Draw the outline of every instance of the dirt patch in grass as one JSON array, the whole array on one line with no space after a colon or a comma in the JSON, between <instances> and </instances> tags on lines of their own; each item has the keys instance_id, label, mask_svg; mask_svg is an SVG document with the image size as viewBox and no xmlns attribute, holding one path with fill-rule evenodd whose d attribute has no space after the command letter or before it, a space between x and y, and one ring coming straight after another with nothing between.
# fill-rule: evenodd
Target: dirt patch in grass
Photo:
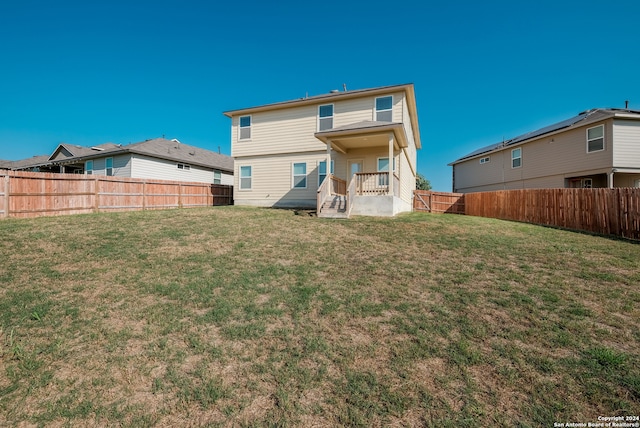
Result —
<instances>
[{"instance_id":1,"label":"dirt patch in grass","mask_svg":"<svg viewBox=\"0 0 640 428\"><path fill-rule=\"evenodd\" d=\"M309 426L551 426L555 421L584 420L602 414L631 414L640 407L638 387L640 376L640 293L634 288L640 269L640 245L522 224L459 216L412 214L391 219L361 218L338 222L295 215L290 211L221 207L215 208L0 221L0 276L6 285L0 290L0 425L253 426L276 425Z\"/></svg>"}]
</instances>

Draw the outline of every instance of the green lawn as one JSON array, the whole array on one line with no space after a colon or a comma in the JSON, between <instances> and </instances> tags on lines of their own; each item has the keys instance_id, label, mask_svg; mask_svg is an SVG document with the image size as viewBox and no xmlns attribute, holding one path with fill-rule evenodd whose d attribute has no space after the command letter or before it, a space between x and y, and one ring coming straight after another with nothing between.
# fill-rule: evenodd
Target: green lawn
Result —
<instances>
[{"instance_id":1,"label":"green lawn","mask_svg":"<svg viewBox=\"0 0 640 428\"><path fill-rule=\"evenodd\" d=\"M597 416L640 415L640 244L517 223L471 217L413 213L392 219L357 218L346 221L325 220L281 210L218 207L207 209L156 211L0 221L0 426L353 426L524 427L553 426L554 422L597 422Z\"/></svg>"}]
</instances>

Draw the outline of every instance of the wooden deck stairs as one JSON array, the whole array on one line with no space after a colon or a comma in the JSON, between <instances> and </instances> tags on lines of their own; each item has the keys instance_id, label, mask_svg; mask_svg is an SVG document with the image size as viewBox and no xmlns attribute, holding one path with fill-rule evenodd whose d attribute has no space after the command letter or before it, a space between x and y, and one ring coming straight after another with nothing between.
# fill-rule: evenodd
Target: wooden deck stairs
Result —
<instances>
[{"instance_id":1,"label":"wooden deck stairs","mask_svg":"<svg viewBox=\"0 0 640 428\"><path fill-rule=\"evenodd\" d=\"M347 203L346 196L338 195L332 195L328 196L320 208L318 212L318 217L327 218L348 218L347 207Z\"/></svg>"}]
</instances>

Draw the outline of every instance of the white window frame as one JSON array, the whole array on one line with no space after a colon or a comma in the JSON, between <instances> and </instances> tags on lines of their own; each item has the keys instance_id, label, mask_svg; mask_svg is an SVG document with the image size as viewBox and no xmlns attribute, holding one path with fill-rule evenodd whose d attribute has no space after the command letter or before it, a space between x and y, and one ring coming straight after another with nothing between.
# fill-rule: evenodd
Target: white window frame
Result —
<instances>
[{"instance_id":1,"label":"white window frame","mask_svg":"<svg viewBox=\"0 0 640 428\"><path fill-rule=\"evenodd\" d=\"M178 163L176 168L184 171L190 171L190 165L182 163Z\"/></svg>"},{"instance_id":2,"label":"white window frame","mask_svg":"<svg viewBox=\"0 0 640 428\"><path fill-rule=\"evenodd\" d=\"M333 124L335 112L335 108L334 104L324 104L318 106L318 112L317 129L319 132L328 130L333 128ZM327 107L330 106L331 108L331 116L329 116L321 117L320 112L321 108L323 107ZM327 122L330 118L330 126L327 128L322 129L321 125L323 121Z\"/></svg>"},{"instance_id":3,"label":"white window frame","mask_svg":"<svg viewBox=\"0 0 640 428\"><path fill-rule=\"evenodd\" d=\"M511 150L511 165L512 169L521 168L522 166L522 149L523 148L519 147ZM519 155L520 156L514 157L514 153L519 150ZM515 160L519 160L519 165L515 166L514 163Z\"/></svg>"},{"instance_id":4,"label":"white window frame","mask_svg":"<svg viewBox=\"0 0 640 428\"><path fill-rule=\"evenodd\" d=\"M105 175L108 176L113 176L114 171L113 162L113 157L109 157L105 159ZM109 162L112 165L110 166L109 167Z\"/></svg>"},{"instance_id":5,"label":"white window frame","mask_svg":"<svg viewBox=\"0 0 640 428\"><path fill-rule=\"evenodd\" d=\"M85 161L85 174L88 175L92 175L94 170L94 161L92 160L89 160Z\"/></svg>"},{"instance_id":6,"label":"white window frame","mask_svg":"<svg viewBox=\"0 0 640 428\"><path fill-rule=\"evenodd\" d=\"M239 166L238 172L239 176L239 190L252 190L252 166L250 165L242 165L244 166ZM249 179L249 186L244 188L243 183L243 179ZM248 168L249 175L244 175L243 177L243 169L247 170Z\"/></svg>"},{"instance_id":7,"label":"white window frame","mask_svg":"<svg viewBox=\"0 0 640 428\"><path fill-rule=\"evenodd\" d=\"M603 151L605 150L605 135L604 124L600 124L602 125L595 126L587 129L586 132L586 147L587 153L593 153ZM602 130L602 135L601 137L593 138L589 139L589 131L597 128L601 128ZM602 148L595 150L590 150L589 147L590 142L602 139Z\"/></svg>"},{"instance_id":8,"label":"white window frame","mask_svg":"<svg viewBox=\"0 0 640 428\"><path fill-rule=\"evenodd\" d=\"M385 121L383 120L378 119L378 113L383 113L390 112L391 118L390 116L390 120L387 122L393 122L393 106L394 102L393 95L386 95L384 96L376 97L374 101L374 115L373 120L376 121ZM377 106L377 102L379 99L383 99L384 98L390 98L391 100L391 108L387 109L378 110Z\"/></svg>"},{"instance_id":9,"label":"white window frame","mask_svg":"<svg viewBox=\"0 0 640 428\"><path fill-rule=\"evenodd\" d=\"M319 188L328 175L326 169L326 160L324 160L318 162L318 188ZM334 160L330 160L330 174L334 174ZM322 174L320 170L320 165L324 163L325 165L325 174ZM322 179L321 181L321 177L325 177Z\"/></svg>"},{"instance_id":10,"label":"white window frame","mask_svg":"<svg viewBox=\"0 0 640 428\"><path fill-rule=\"evenodd\" d=\"M383 172L390 172L387 170L381 170L380 168L380 164L379 162L384 159L388 160L387 161L387 169L389 166L389 158L387 157L379 157L378 156L376 165L378 173ZM378 185L381 186L387 186L388 184L387 180L384 179L384 176L379 176L378 181ZM392 165L392 169L391 173L395 173L396 171L396 166L395 155L393 158ZM386 176L390 179L390 173Z\"/></svg>"},{"instance_id":11,"label":"white window frame","mask_svg":"<svg viewBox=\"0 0 640 428\"><path fill-rule=\"evenodd\" d=\"M489 163L490 161L490 157L482 157L484 158L480 158L479 163L482 164Z\"/></svg>"},{"instance_id":12,"label":"white window frame","mask_svg":"<svg viewBox=\"0 0 640 428\"><path fill-rule=\"evenodd\" d=\"M238 120L238 140L246 141L251 140L252 130L252 125L253 121L252 119L252 115L243 115L245 116L240 116ZM242 119L244 118L249 118L249 125L247 126L242 126ZM242 137L242 133L243 129L248 129L248 136Z\"/></svg>"},{"instance_id":13,"label":"white window frame","mask_svg":"<svg viewBox=\"0 0 640 428\"><path fill-rule=\"evenodd\" d=\"M593 188L593 180L590 178L585 178L581 180L581 187L590 189Z\"/></svg>"},{"instance_id":14,"label":"white window frame","mask_svg":"<svg viewBox=\"0 0 640 428\"><path fill-rule=\"evenodd\" d=\"M213 172L213 184L221 184L222 179L222 175L221 171L215 170Z\"/></svg>"},{"instance_id":15,"label":"white window frame","mask_svg":"<svg viewBox=\"0 0 640 428\"><path fill-rule=\"evenodd\" d=\"M306 189L307 187L308 178L307 169L307 163L305 162L292 162L291 171L291 175L292 179L291 186L292 189ZM304 174L295 174L295 166L298 165L304 165ZM300 186L296 186L296 177L301 177L304 176L304 187Z\"/></svg>"}]
</instances>

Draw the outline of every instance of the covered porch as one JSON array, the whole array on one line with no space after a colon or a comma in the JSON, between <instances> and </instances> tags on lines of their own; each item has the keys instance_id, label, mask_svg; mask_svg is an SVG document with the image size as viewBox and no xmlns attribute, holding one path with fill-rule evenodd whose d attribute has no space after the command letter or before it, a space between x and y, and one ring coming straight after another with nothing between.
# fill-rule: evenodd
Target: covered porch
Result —
<instances>
[{"instance_id":1,"label":"covered porch","mask_svg":"<svg viewBox=\"0 0 640 428\"><path fill-rule=\"evenodd\" d=\"M407 145L407 138L402 124L383 122L367 121L316 133L315 136L327 145L327 158L325 165L333 165L332 161L341 166L335 170L325 171L326 178L318 189L317 198L317 212L319 217L347 218L351 215L393 216L401 211L399 166L395 159Z\"/></svg>"}]
</instances>

